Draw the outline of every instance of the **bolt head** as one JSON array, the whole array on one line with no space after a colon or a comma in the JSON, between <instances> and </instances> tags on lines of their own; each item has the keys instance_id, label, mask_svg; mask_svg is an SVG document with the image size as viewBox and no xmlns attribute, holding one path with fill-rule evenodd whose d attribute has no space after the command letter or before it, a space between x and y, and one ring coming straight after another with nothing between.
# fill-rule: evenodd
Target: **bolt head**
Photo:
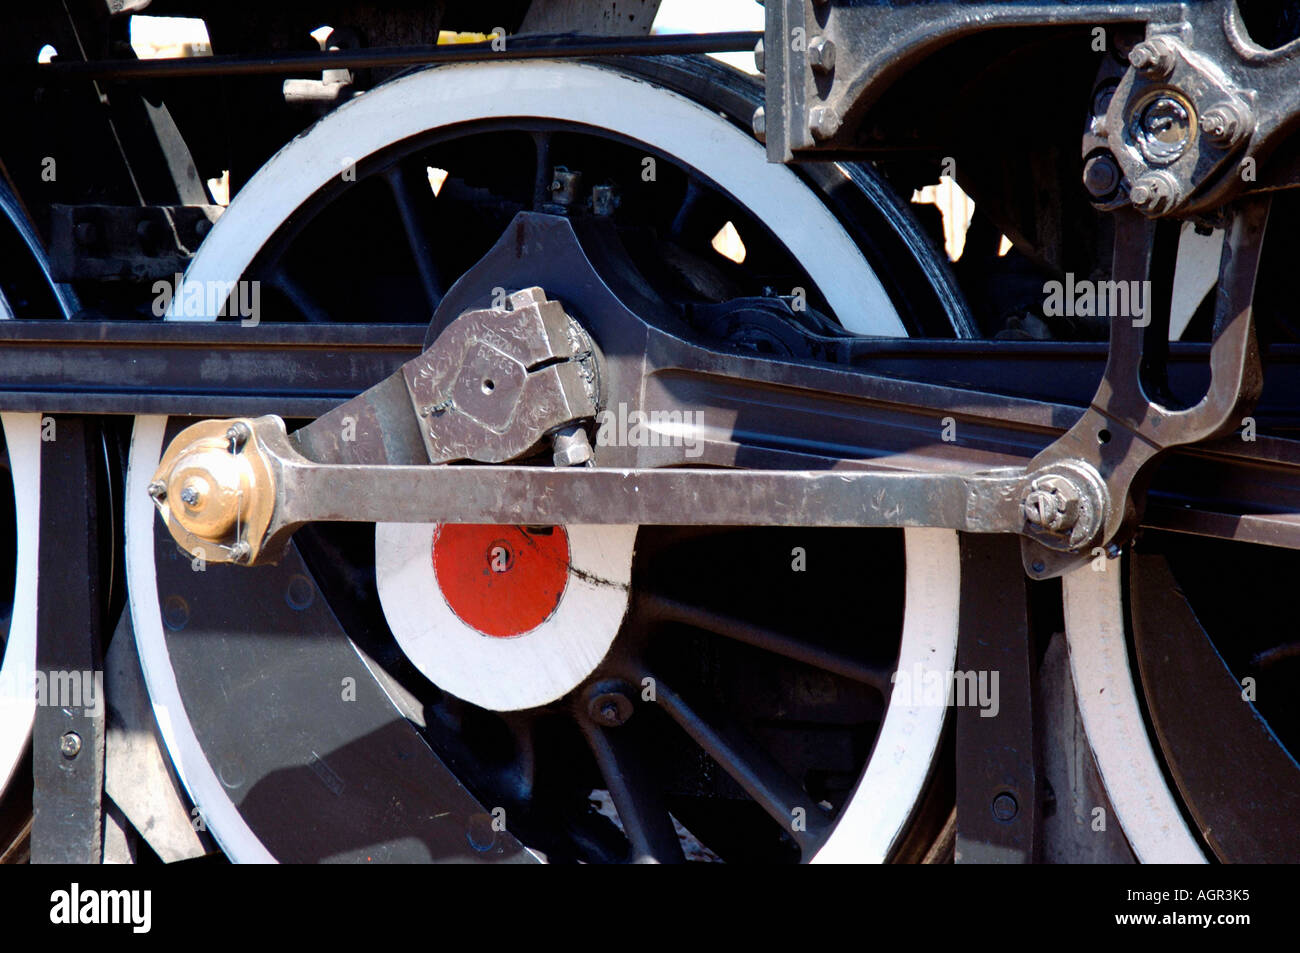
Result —
<instances>
[{"instance_id":1,"label":"bolt head","mask_svg":"<svg viewBox=\"0 0 1300 953\"><path fill-rule=\"evenodd\" d=\"M1177 97L1164 94L1154 99L1143 108L1132 127L1132 131L1137 144L1148 161L1163 165L1173 162L1184 153L1191 139L1193 124L1190 106Z\"/></svg>"},{"instance_id":2,"label":"bolt head","mask_svg":"<svg viewBox=\"0 0 1300 953\"><path fill-rule=\"evenodd\" d=\"M593 214L604 218L611 215L620 203L620 199L614 188L608 185L598 185L593 187L591 197Z\"/></svg>"},{"instance_id":3,"label":"bolt head","mask_svg":"<svg viewBox=\"0 0 1300 953\"><path fill-rule=\"evenodd\" d=\"M825 37L819 36L810 41L807 48L808 62L815 73L824 74L831 72L835 65L836 51L834 43Z\"/></svg>"},{"instance_id":4,"label":"bolt head","mask_svg":"<svg viewBox=\"0 0 1300 953\"><path fill-rule=\"evenodd\" d=\"M554 465L558 467L571 467L584 465L588 461L592 459L592 452L589 445L572 444L562 449L557 449L553 455Z\"/></svg>"},{"instance_id":5,"label":"bolt head","mask_svg":"<svg viewBox=\"0 0 1300 953\"><path fill-rule=\"evenodd\" d=\"M167 496L171 498L171 516L187 531L202 539L220 539L234 528L241 514L246 494L246 469L242 459L231 455L220 448L210 447L185 453L176 462L168 478Z\"/></svg>"},{"instance_id":6,"label":"bolt head","mask_svg":"<svg viewBox=\"0 0 1300 953\"><path fill-rule=\"evenodd\" d=\"M1177 61L1175 51L1169 39L1164 37L1159 37L1144 41L1134 46L1129 55L1129 61L1131 66L1151 78L1160 79L1168 77L1173 71Z\"/></svg>"},{"instance_id":7,"label":"bolt head","mask_svg":"<svg viewBox=\"0 0 1300 953\"><path fill-rule=\"evenodd\" d=\"M758 73L765 73L765 56L763 40L761 38L755 46L754 55L755 66Z\"/></svg>"},{"instance_id":8,"label":"bolt head","mask_svg":"<svg viewBox=\"0 0 1300 953\"><path fill-rule=\"evenodd\" d=\"M588 705L588 714L596 723L606 727L616 727L625 723L633 714L633 703L627 695L617 691L600 692L592 697Z\"/></svg>"},{"instance_id":9,"label":"bolt head","mask_svg":"<svg viewBox=\"0 0 1300 953\"><path fill-rule=\"evenodd\" d=\"M1008 792L1002 792L995 797L992 803L992 810L994 818L999 821L1008 822L1014 819L1018 813L1018 803L1013 795Z\"/></svg>"},{"instance_id":10,"label":"bolt head","mask_svg":"<svg viewBox=\"0 0 1300 953\"><path fill-rule=\"evenodd\" d=\"M70 731L61 736L60 741L60 751L67 758L71 759L77 757L82 748L82 740L78 733L74 731Z\"/></svg>"},{"instance_id":11,"label":"bolt head","mask_svg":"<svg viewBox=\"0 0 1300 953\"><path fill-rule=\"evenodd\" d=\"M1201 117L1201 127L1209 139L1217 145L1227 148L1236 145L1247 135L1252 126L1251 116L1230 103L1225 103L1206 110Z\"/></svg>"},{"instance_id":12,"label":"bolt head","mask_svg":"<svg viewBox=\"0 0 1300 953\"><path fill-rule=\"evenodd\" d=\"M766 132L765 109L760 106L755 111L752 118L752 127L755 137L761 142L766 143Z\"/></svg>"},{"instance_id":13,"label":"bolt head","mask_svg":"<svg viewBox=\"0 0 1300 953\"><path fill-rule=\"evenodd\" d=\"M840 128L841 120L833 108L823 105L819 105L810 110L809 117L809 125L810 131L815 139L823 141L832 138Z\"/></svg>"},{"instance_id":14,"label":"bolt head","mask_svg":"<svg viewBox=\"0 0 1300 953\"><path fill-rule=\"evenodd\" d=\"M1120 183L1120 174L1117 164L1111 155L1102 153L1088 159L1084 167L1083 180L1086 190L1096 199L1103 199L1113 194Z\"/></svg>"},{"instance_id":15,"label":"bolt head","mask_svg":"<svg viewBox=\"0 0 1300 953\"><path fill-rule=\"evenodd\" d=\"M147 491L150 497L156 502L160 503L166 499L166 484L161 481L153 481L148 486Z\"/></svg>"},{"instance_id":16,"label":"bolt head","mask_svg":"<svg viewBox=\"0 0 1300 953\"><path fill-rule=\"evenodd\" d=\"M229 453L238 454L242 449L251 435L251 431L247 424L239 420L227 429L225 436L229 444Z\"/></svg>"},{"instance_id":17,"label":"bolt head","mask_svg":"<svg viewBox=\"0 0 1300 953\"><path fill-rule=\"evenodd\" d=\"M194 479L187 483L182 489L180 495L182 502L189 507L198 507L203 494L198 480Z\"/></svg>"},{"instance_id":18,"label":"bolt head","mask_svg":"<svg viewBox=\"0 0 1300 953\"><path fill-rule=\"evenodd\" d=\"M1156 173L1139 178L1130 191L1130 199L1135 207L1144 214L1151 216L1164 214L1176 206L1180 198L1177 185L1168 173Z\"/></svg>"},{"instance_id":19,"label":"bolt head","mask_svg":"<svg viewBox=\"0 0 1300 953\"><path fill-rule=\"evenodd\" d=\"M561 467L581 466L593 458L593 452L585 430L575 426L555 433L552 437L554 466Z\"/></svg>"},{"instance_id":20,"label":"bolt head","mask_svg":"<svg viewBox=\"0 0 1300 953\"><path fill-rule=\"evenodd\" d=\"M1069 480L1060 476L1050 475L1034 479L1022 503L1022 513L1026 522L1030 525L1054 534L1068 535L1078 522L1081 514L1081 491Z\"/></svg>"}]
</instances>

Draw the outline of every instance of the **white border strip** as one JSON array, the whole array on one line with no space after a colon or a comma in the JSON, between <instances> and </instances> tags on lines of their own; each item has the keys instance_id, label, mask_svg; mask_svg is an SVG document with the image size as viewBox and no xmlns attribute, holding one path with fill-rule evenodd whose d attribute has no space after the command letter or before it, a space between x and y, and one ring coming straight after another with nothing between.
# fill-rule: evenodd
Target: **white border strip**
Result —
<instances>
[{"instance_id":1,"label":"white border strip","mask_svg":"<svg viewBox=\"0 0 1300 953\"><path fill-rule=\"evenodd\" d=\"M126 490L125 541L129 604L144 676L159 728L179 776L216 841L231 859L244 863L275 863L274 858L245 822L209 764L187 716L167 651L157 587L154 530L156 511L147 491L153 468L142 461L158 461L161 457L167 417L160 414L135 417Z\"/></svg>"},{"instance_id":2,"label":"white border strip","mask_svg":"<svg viewBox=\"0 0 1300 953\"><path fill-rule=\"evenodd\" d=\"M1142 719L1128 658L1121 580L1122 562L1107 561L1103 572L1095 570L1090 560L1062 577L1067 641L1075 691L1085 731L1112 807L1139 863L1207 863L1205 856L1187 826L1163 776Z\"/></svg>"},{"instance_id":3,"label":"white border strip","mask_svg":"<svg viewBox=\"0 0 1300 953\"><path fill-rule=\"evenodd\" d=\"M17 550L13 612L0 672L0 797L4 793L24 752L34 724L35 702L36 632L41 451L40 413L0 413L7 445L14 490Z\"/></svg>"},{"instance_id":4,"label":"white border strip","mask_svg":"<svg viewBox=\"0 0 1300 953\"><path fill-rule=\"evenodd\" d=\"M905 705L891 697L872 755L855 791L825 844L812 859L812 863L884 863L904 832L927 781L940 742L947 705ZM960 555L957 533L947 529L905 529L906 597L903 634L897 671L913 672L918 665L923 672L936 671L946 676L955 668L960 602Z\"/></svg>"}]
</instances>

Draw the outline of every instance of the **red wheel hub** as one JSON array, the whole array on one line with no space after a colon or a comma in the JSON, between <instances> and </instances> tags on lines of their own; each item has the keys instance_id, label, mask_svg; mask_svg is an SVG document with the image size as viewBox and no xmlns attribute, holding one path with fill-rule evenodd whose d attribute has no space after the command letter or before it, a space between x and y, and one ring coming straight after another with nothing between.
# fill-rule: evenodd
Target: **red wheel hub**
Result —
<instances>
[{"instance_id":1,"label":"red wheel hub","mask_svg":"<svg viewBox=\"0 0 1300 953\"><path fill-rule=\"evenodd\" d=\"M445 601L458 618L484 635L502 638L520 636L538 627L555 611L565 591L569 577L570 555L568 536L562 526L537 529L489 524L445 524L435 527L432 548L432 562L437 583Z\"/></svg>"}]
</instances>

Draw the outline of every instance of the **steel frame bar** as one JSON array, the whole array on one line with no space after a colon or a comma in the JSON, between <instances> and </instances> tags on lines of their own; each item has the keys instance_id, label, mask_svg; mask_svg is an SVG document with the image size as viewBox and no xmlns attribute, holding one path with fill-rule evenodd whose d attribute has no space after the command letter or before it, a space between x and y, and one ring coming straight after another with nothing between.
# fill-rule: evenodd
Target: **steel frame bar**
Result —
<instances>
[{"instance_id":1,"label":"steel frame bar","mask_svg":"<svg viewBox=\"0 0 1300 953\"><path fill-rule=\"evenodd\" d=\"M73 413L215 415L264 412L269 408L284 417L318 417L394 372L402 363L420 353L425 327L404 325L338 325L268 324L245 328L237 322L188 322L62 321L0 321L0 405L4 410Z\"/></svg>"},{"instance_id":2,"label":"steel frame bar","mask_svg":"<svg viewBox=\"0 0 1300 953\"><path fill-rule=\"evenodd\" d=\"M179 400L185 415L222 416L269 412L286 418L318 416L383 379L421 352L426 326L379 323L263 324L248 328L235 321L154 323L122 320L47 320L0 321L0 410L106 414L174 412ZM881 338L870 340L851 367L836 370L903 381L941 380L950 388L1074 408L1086 407L1109 355L1107 342L1080 342ZM1270 375L1255 415L1261 432L1300 431L1300 376L1285 370L1300 363L1300 345L1276 344L1263 349L1264 365L1279 372ZM1210 347L1204 343L1173 342L1168 357L1169 376L1175 392L1204 391Z\"/></svg>"},{"instance_id":3,"label":"steel frame bar","mask_svg":"<svg viewBox=\"0 0 1300 953\"><path fill-rule=\"evenodd\" d=\"M40 520L42 526L37 594L37 672L45 675L47 695L37 707L33 730L33 796L32 861L36 863L99 863L102 849L100 794L104 775L106 711L102 698L103 660L101 645L102 598L96 485L99 430L93 420L70 416L53 417L52 439L42 441ZM64 697L69 685L76 685L82 698ZM85 695L92 685L99 704L89 703Z\"/></svg>"},{"instance_id":4,"label":"steel frame bar","mask_svg":"<svg viewBox=\"0 0 1300 953\"><path fill-rule=\"evenodd\" d=\"M991 716L969 697L949 699L956 708L957 821L956 856L957 863L1033 863L1037 858L1041 794L1034 733L1034 654L1027 585L1015 539L961 535L962 588L957 672L999 676L997 716Z\"/></svg>"},{"instance_id":5,"label":"steel frame bar","mask_svg":"<svg viewBox=\"0 0 1300 953\"><path fill-rule=\"evenodd\" d=\"M506 36L500 49L493 47L497 41L436 46L383 47L321 52L279 52L273 55L253 56L226 55L148 60L108 60L54 63L8 70L11 75L23 76L39 86L88 80L110 81L302 74L325 71L436 65L496 59L586 58L623 55L650 56L752 51L763 35L760 31L736 31L711 33L656 36L591 37L568 35Z\"/></svg>"}]
</instances>

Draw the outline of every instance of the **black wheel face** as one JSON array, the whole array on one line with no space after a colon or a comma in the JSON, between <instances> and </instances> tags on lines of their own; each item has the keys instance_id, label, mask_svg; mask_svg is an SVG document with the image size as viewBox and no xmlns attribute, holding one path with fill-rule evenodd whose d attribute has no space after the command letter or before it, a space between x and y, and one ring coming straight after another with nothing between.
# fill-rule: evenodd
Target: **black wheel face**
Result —
<instances>
[{"instance_id":1,"label":"black wheel face","mask_svg":"<svg viewBox=\"0 0 1300 953\"><path fill-rule=\"evenodd\" d=\"M505 806L512 833L553 860L622 861L638 855L680 860L677 838L655 840L654 818L621 817L609 810L609 791L620 783L641 784L636 800L664 806L691 834L681 836L688 852L734 861L795 861L814 851L857 782L880 724L901 629L902 546L897 533L819 530L672 530L645 527L638 536L631 608L612 652L579 690L544 708L505 714L481 709L445 694L415 671L387 632L371 570L347 564L342 554L365 549L366 531L336 526L313 528L297 541L304 561L359 649L397 683L424 719L423 735L483 804ZM603 726L593 698L627 698L627 716L615 727ZM609 772L628 766L602 750L607 741L639 766L623 783ZM763 805L746 790L745 782L770 792Z\"/></svg>"},{"instance_id":2,"label":"black wheel face","mask_svg":"<svg viewBox=\"0 0 1300 953\"><path fill-rule=\"evenodd\" d=\"M201 750L252 833L281 861L528 860L525 847L554 861L715 860L773 862L807 860L824 841L862 773L879 730L902 632L903 536L897 531L642 529L637 536L629 610L608 657L582 685L550 705L517 712L494 712L460 700L429 681L401 651L385 619L376 584L374 527L317 524L298 532L293 553L280 566L254 570L208 565L200 573L163 533L155 533L155 563L167 654ZM355 183L338 179L292 216L260 252L244 277L263 281L261 320L427 323L442 294L497 240L516 212L551 204L554 166L580 170L586 182L616 186L620 237L646 280L663 299L678 306L806 287L810 308L830 312L807 274L767 228L718 188L665 156L595 128L521 120L470 124L399 145L358 165ZM871 207L875 222L848 221L874 265L888 246L891 281L929 282L942 266L917 257L895 228L898 211L848 178L822 169L833 208ZM715 252L712 238L730 221L745 245L743 262ZM915 308L932 316L961 310L949 286ZM191 421L171 419L167 439Z\"/></svg>"},{"instance_id":3,"label":"black wheel face","mask_svg":"<svg viewBox=\"0 0 1300 953\"><path fill-rule=\"evenodd\" d=\"M1296 641L1292 597L1300 554L1270 547L1150 532L1133 554L1130 586L1135 652L1151 720L1169 771L1193 824L1215 856L1226 862L1300 861L1300 836L1293 821L1300 806L1300 710L1295 701L1300 684L1300 641Z\"/></svg>"}]
</instances>

